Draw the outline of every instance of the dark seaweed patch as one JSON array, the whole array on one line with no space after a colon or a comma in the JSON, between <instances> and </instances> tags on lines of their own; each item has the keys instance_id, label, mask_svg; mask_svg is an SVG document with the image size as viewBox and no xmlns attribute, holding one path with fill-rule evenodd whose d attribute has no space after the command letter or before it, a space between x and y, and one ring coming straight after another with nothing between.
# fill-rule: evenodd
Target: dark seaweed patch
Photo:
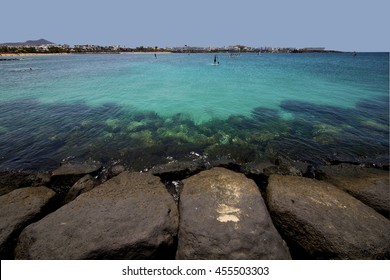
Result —
<instances>
[{"instance_id":1,"label":"dark seaweed patch","mask_svg":"<svg viewBox=\"0 0 390 280\"><path fill-rule=\"evenodd\" d=\"M215 118L197 125L188 114L176 114L169 117L163 117L152 111L139 111L133 108L126 108L113 104L91 107L83 103L61 104L45 104L33 99L0 102L0 169L53 169L62 159L70 157L82 161L90 159L106 162L119 161L131 168L139 170L172 160L189 160L188 154L195 152L212 160L227 158L240 163L261 161L283 155L293 159L309 162L315 165L342 162L367 163L388 166L389 146L388 103L382 99L360 101L355 108L347 109L295 101L286 101L282 103L279 110L257 107L252 110L250 116L232 115L225 120ZM288 112L293 116L288 119L281 118L282 111Z\"/></svg>"}]
</instances>

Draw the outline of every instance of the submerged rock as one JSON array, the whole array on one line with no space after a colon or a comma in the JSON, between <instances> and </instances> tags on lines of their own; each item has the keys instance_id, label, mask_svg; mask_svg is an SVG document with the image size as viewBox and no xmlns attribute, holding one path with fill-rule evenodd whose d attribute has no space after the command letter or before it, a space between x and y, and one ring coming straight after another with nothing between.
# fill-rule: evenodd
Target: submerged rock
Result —
<instances>
[{"instance_id":1,"label":"submerged rock","mask_svg":"<svg viewBox=\"0 0 390 280\"><path fill-rule=\"evenodd\" d=\"M135 132L134 132L130 134L130 138L134 140L139 141L143 145L147 146L149 145L153 145L155 141L154 142L152 131L148 130L143 130Z\"/></svg>"},{"instance_id":2,"label":"submerged rock","mask_svg":"<svg viewBox=\"0 0 390 280\"><path fill-rule=\"evenodd\" d=\"M333 143L337 140L335 136L343 132L343 126L336 126L324 123L315 123L313 126L313 130L312 132L314 141L325 144L326 143Z\"/></svg>"},{"instance_id":3,"label":"submerged rock","mask_svg":"<svg viewBox=\"0 0 390 280\"><path fill-rule=\"evenodd\" d=\"M223 168L214 168L202 172L187 179L183 180L184 187L180 199L180 209L181 217L177 255L177 259L291 259L288 248L274 227L258 188L254 182L243 175Z\"/></svg>"},{"instance_id":4,"label":"submerged rock","mask_svg":"<svg viewBox=\"0 0 390 280\"><path fill-rule=\"evenodd\" d=\"M34 221L43 214L43 208L52 200L55 195L55 192L45 187L29 187L27 188L20 188L0 197L0 255L1 259L12 258L13 251L16 239L21 230L30 223Z\"/></svg>"},{"instance_id":5,"label":"submerged rock","mask_svg":"<svg viewBox=\"0 0 390 280\"><path fill-rule=\"evenodd\" d=\"M132 121L127 125L126 130L126 131L131 132L137 131L142 129L147 126L147 123L140 121Z\"/></svg>"},{"instance_id":6,"label":"submerged rock","mask_svg":"<svg viewBox=\"0 0 390 280\"><path fill-rule=\"evenodd\" d=\"M276 226L290 246L294 258L315 259L388 259L390 255L390 221L363 203L329 183L301 177L271 175L267 189L267 200L271 215Z\"/></svg>"},{"instance_id":7,"label":"submerged rock","mask_svg":"<svg viewBox=\"0 0 390 280\"><path fill-rule=\"evenodd\" d=\"M92 190L81 195L74 200L44 218L38 222L29 226L21 233L16 250L16 259L158 259L173 258L178 225L178 212L174 201L158 178L146 173L136 173L124 172Z\"/></svg>"}]
</instances>

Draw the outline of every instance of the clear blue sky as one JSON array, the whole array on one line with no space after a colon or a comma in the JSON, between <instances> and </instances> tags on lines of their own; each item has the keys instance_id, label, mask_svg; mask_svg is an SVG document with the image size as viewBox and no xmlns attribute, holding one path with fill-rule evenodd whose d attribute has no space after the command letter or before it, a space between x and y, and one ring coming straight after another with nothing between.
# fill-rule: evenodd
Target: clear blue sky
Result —
<instances>
[{"instance_id":1,"label":"clear blue sky","mask_svg":"<svg viewBox=\"0 0 390 280\"><path fill-rule=\"evenodd\" d=\"M145 0L109 0L105 1L91 0L25 0L11 1L2 1L0 20L0 42L10 42L44 38L56 43L79 44L124 45L129 47L144 46L212 46L219 47L240 44L256 47L264 46L281 47L320 47L348 51L390 51L390 0L384 0L266 0Z\"/></svg>"}]
</instances>

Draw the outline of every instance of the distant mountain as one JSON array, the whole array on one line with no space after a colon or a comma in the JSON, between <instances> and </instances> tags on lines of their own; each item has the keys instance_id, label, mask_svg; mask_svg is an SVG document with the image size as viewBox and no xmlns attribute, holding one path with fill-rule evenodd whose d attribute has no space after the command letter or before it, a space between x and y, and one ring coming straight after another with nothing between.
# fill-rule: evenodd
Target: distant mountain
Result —
<instances>
[{"instance_id":1,"label":"distant mountain","mask_svg":"<svg viewBox=\"0 0 390 280\"><path fill-rule=\"evenodd\" d=\"M1 43L0 46L16 46L14 47L21 46L38 46L43 45L56 44L44 39L40 39L38 40L30 40L23 42L15 42L5 43Z\"/></svg>"}]
</instances>

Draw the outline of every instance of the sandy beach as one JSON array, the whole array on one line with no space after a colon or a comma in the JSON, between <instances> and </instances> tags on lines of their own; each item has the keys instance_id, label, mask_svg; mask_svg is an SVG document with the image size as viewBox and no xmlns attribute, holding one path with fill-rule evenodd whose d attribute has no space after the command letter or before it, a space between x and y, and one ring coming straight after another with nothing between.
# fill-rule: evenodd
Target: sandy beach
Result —
<instances>
[{"instance_id":1,"label":"sandy beach","mask_svg":"<svg viewBox=\"0 0 390 280\"><path fill-rule=\"evenodd\" d=\"M37 56L41 56L60 55L68 55L72 53L0 53L0 57L12 57ZM173 52L120 52L119 54L148 54L152 55L157 54L170 54ZM116 54L118 53L99 53L102 54ZM87 54L100 54L98 53L92 52L94 53L84 53Z\"/></svg>"},{"instance_id":2,"label":"sandy beach","mask_svg":"<svg viewBox=\"0 0 390 280\"><path fill-rule=\"evenodd\" d=\"M150 55L159 54L172 54L172 52L120 52L120 54L152 54Z\"/></svg>"}]
</instances>

